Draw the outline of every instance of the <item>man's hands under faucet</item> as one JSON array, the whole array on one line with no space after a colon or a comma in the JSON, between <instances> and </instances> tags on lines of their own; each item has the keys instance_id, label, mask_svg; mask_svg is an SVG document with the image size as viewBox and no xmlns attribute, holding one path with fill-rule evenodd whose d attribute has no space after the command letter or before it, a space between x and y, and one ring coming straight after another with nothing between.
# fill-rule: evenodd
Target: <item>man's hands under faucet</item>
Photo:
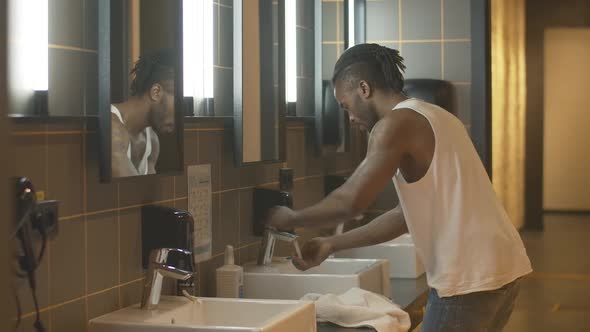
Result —
<instances>
[{"instance_id":1,"label":"man's hands under faucet","mask_svg":"<svg viewBox=\"0 0 590 332\"><path fill-rule=\"evenodd\" d=\"M333 247L329 240L329 238L317 237L305 243L301 250L302 259L294 254L292 261L295 267L300 270L305 270L319 265L333 253ZM294 222L295 212L289 208L282 206L277 206L270 210L267 218L266 225L282 231L292 231L295 227Z\"/></svg>"},{"instance_id":2,"label":"man's hands under faucet","mask_svg":"<svg viewBox=\"0 0 590 332\"><path fill-rule=\"evenodd\" d=\"M294 256L292 260L294 266L298 269L303 271L308 269L319 265L330 256L334 252L332 243L330 242L329 238L318 237L306 242L301 251L302 255L302 259L298 257Z\"/></svg>"}]
</instances>

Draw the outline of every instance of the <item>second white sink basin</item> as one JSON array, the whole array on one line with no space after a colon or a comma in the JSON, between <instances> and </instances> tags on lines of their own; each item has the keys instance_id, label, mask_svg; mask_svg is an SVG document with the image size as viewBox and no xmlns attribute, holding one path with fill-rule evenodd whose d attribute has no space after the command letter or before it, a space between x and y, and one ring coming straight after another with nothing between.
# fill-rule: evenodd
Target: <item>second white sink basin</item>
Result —
<instances>
[{"instance_id":1,"label":"second white sink basin","mask_svg":"<svg viewBox=\"0 0 590 332\"><path fill-rule=\"evenodd\" d=\"M417 254L412 238L409 234L405 234L397 238L388 242L372 246L352 249L339 252L335 255L338 257L355 258L374 258L385 259L389 261L389 275L393 278L416 278L422 275L425 271L423 264Z\"/></svg>"},{"instance_id":2,"label":"second white sink basin","mask_svg":"<svg viewBox=\"0 0 590 332\"><path fill-rule=\"evenodd\" d=\"M169 296L162 296L157 308L152 310L141 310L138 305L131 306L91 320L89 324L89 332L153 332L157 331L172 332L187 332L191 331L200 332L208 331L215 332L245 331L254 332L316 332L315 306L312 302L300 301L256 300L209 298L200 298L201 303L194 303L183 297Z\"/></svg>"},{"instance_id":3,"label":"second white sink basin","mask_svg":"<svg viewBox=\"0 0 590 332\"><path fill-rule=\"evenodd\" d=\"M246 298L275 299L288 299L292 300L299 299L308 293L331 294L341 294L353 287L357 287L390 297L390 282L388 274L389 268L387 261L378 259L343 259L335 258L324 261L321 265L305 271L301 271L295 268L290 261L286 260L273 261L269 266L259 266L254 263L244 264L244 293Z\"/></svg>"}]
</instances>

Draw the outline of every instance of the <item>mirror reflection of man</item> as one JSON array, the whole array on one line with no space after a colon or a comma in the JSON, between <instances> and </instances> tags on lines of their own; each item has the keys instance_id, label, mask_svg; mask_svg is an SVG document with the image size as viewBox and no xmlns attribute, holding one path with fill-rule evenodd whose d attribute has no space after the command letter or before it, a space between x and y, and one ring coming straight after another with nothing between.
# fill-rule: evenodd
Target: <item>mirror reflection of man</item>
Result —
<instances>
[{"instance_id":1,"label":"mirror reflection of man","mask_svg":"<svg viewBox=\"0 0 590 332\"><path fill-rule=\"evenodd\" d=\"M121 103L111 104L111 143L112 153L111 160L113 177L124 177L157 173L155 167L159 157L160 147L158 135L172 133L175 128L174 85L176 54L170 50L161 50L151 53L146 53L139 58L131 72L132 80L129 99Z\"/></svg>"}]
</instances>

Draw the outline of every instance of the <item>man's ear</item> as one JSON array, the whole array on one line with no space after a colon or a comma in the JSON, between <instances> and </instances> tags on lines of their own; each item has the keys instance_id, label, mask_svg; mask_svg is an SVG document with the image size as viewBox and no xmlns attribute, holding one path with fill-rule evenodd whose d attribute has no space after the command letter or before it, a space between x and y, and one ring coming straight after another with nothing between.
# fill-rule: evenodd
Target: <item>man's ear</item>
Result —
<instances>
[{"instance_id":1,"label":"man's ear","mask_svg":"<svg viewBox=\"0 0 590 332\"><path fill-rule=\"evenodd\" d=\"M371 86L368 82L364 80L360 80L358 84L358 91L360 96L364 99L371 97L373 90Z\"/></svg>"},{"instance_id":2,"label":"man's ear","mask_svg":"<svg viewBox=\"0 0 590 332\"><path fill-rule=\"evenodd\" d=\"M156 102L160 102L161 99L163 94L163 90L161 85L157 83L153 84L149 91L149 96L151 101Z\"/></svg>"}]
</instances>

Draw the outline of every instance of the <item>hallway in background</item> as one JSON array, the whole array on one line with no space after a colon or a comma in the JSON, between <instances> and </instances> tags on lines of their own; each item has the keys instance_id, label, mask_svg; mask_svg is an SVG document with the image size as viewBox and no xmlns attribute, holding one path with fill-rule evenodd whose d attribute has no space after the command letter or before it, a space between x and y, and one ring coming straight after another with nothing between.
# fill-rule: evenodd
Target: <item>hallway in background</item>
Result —
<instances>
[{"instance_id":1,"label":"hallway in background","mask_svg":"<svg viewBox=\"0 0 590 332\"><path fill-rule=\"evenodd\" d=\"M532 263L534 272L523 280L520 293L512 316L504 332L585 331L590 331L590 260L588 256L590 249L590 214L546 214L544 218L545 230L541 232L537 231L525 231L521 233L528 253Z\"/></svg>"}]
</instances>

